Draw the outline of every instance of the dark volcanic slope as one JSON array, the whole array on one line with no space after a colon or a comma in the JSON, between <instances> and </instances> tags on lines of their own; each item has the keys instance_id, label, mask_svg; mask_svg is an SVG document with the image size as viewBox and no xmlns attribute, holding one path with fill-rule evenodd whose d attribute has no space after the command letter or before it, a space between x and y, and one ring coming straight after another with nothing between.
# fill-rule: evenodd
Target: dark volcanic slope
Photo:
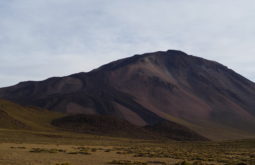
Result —
<instances>
[{"instance_id":1,"label":"dark volcanic slope","mask_svg":"<svg viewBox=\"0 0 255 165\"><path fill-rule=\"evenodd\" d=\"M121 137L128 137L135 138L164 140L165 139L184 140L188 140L197 141L195 140L203 141L207 139L188 129L178 124L171 122L166 121L158 123L159 124L143 127L136 126L126 121L112 116L98 115L94 115L76 114L53 120L52 123L53 125L66 130L77 132L93 134L100 135L114 136Z\"/></svg>"},{"instance_id":2,"label":"dark volcanic slope","mask_svg":"<svg viewBox=\"0 0 255 165\"><path fill-rule=\"evenodd\" d=\"M170 50L166 52L158 52L135 56L110 63L88 73L81 73L59 78L52 78L39 82L24 82L14 86L0 89L0 97L14 101L22 104L38 106L56 111L72 113L101 114L113 115L119 118L125 119L134 124L138 125L155 124L164 120L170 120L188 127L210 138L219 139L230 139L254 137L255 131L255 84L219 63L188 55L179 51Z\"/></svg>"}]
</instances>

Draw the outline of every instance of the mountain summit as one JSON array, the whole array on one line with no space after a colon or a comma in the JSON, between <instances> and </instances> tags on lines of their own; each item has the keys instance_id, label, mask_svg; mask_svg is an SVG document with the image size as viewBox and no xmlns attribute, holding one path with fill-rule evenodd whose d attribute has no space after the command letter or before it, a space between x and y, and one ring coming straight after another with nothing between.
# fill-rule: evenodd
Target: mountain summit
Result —
<instances>
[{"instance_id":1,"label":"mountain summit","mask_svg":"<svg viewBox=\"0 0 255 165\"><path fill-rule=\"evenodd\" d=\"M79 73L64 77L56 77L37 82L33 81L23 82L10 87L0 89L0 97L6 99L22 104L35 106L48 109L55 111L76 114L80 113L89 114L98 114L111 115L128 121L133 124L140 126L153 125L166 120L177 123L195 131L208 138L213 139L233 139L254 137L255 133L255 84L232 70L216 62L189 55L183 52L175 50L171 50L164 52L157 52L134 56L109 63L87 73Z\"/></svg>"}]
</instances>

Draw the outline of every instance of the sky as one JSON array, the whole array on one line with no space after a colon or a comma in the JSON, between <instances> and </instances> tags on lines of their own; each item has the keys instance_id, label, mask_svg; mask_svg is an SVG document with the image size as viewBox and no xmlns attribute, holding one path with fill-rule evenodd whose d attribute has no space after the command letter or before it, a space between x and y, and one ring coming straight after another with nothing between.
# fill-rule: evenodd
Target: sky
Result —
<instances>
[{"instance_id":1,"label":"sky","mask_svg":"<svg viewBox=\"0 0 255 165\"><path fill-rule=\"evenodd\" d=\"M0 0L0 87L14 85L21 81L34 80L42 80L54 76L63 76L79 72L87 72L109 62L136 54L173 49L181 50L189 54L220 62L251 80L255 82L255 0L153 0Z\"/></svg>"}]
</instances>

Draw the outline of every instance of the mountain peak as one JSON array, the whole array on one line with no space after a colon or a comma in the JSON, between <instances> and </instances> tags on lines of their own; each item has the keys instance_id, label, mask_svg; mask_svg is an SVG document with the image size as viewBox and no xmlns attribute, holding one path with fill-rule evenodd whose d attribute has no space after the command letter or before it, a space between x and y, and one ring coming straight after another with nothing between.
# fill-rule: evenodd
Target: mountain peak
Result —
<instances>
[{"instance_id":1,"label":"mountain peak","mask_svg":"<svg viewBox=\"0 0 255 165\"><path fill-rule=\"evenodd\" d=\"M168 50L166 51L160 51L148 53L141 54L137 54L133 56L115 61L112 62L102 66L99 68L94 70L94 71L101 70L114 70L125 66L139 62L142 62L143 64L147 62L151 62L153 61L155 62L159 60L166 60L161 58L166 58L170 59L176 57L185 58L185 56L191 56L187 54L186 53L179 50Z\"/></svg>"},{"instance_id":2,"label":"mountain peak","mask_svg":"<svg viewBox=\"0 0 255 165\"><path fill-rule=\"evenodd\" d=\"M167 50L166 53L166 54L175 55L189 55L187 53L183 52L184 51L169 49L171 50Z\"/></svg>"},{"instance_id":3,"label":"mountain peak","mask_svg":"<svg viewBox=\"0 0 255 165\"><path fill-rule=\"evenodd\" d=\"M129 58L135 58L133 57L139 58L137 57L141 58L152 57L156 58L165 57L171 58L180 56L178 57L186 57L191 56L186 53L182 51L178 50L174 50L170 49L171 50L163 51L158 51L154 52L146 53L140 55L136 55L132 57Z\"/></svg>"}]
</instances>

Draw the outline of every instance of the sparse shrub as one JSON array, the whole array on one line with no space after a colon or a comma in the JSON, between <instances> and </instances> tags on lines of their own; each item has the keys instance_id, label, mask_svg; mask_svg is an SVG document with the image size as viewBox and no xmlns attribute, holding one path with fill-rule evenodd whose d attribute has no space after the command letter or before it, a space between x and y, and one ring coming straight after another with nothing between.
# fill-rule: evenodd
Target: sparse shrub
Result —
<instances>
[{"instance_id":1,"label":"sparse shrub","mask_svg":"<svg viewBox=\"0 0 255 165\"><path fill-rule=\"evenodd\" d=\"M72 165L69 163L57 163L54 165Z\"/></svg>"},{"instance_id":2,"label":"sparse shrub","mask_svg":"<svg viewBox=\"0 0 255 165\"><path fill-rule=\"evenodd\" d=\"M193 165L206 165L208 164L201 162L203 161L196 161L191 164Z\"/></svg>"},{"instance_id":3,"label":"sparse shrub","mask_svg":"<svg viewBox=\"0 0 255 165\"><path fill-rule=\"evenodd\" d=\"M105 152L111 152L111 150L110 149L106 149L106 150L103 151Z\"/></svg>"},{"instance_id":4,"label":"sparse shrub","mask_svg":"<svg viewBox=\"0 0 255 165\"><path fill-rule=\"evenodd\" d=\"M84 151L80 151L76 152L68 152L68 154L79 154L86 155L90 155L91 153Z\"/></svg>"},{"instance_id":5,"label":"sparse shrub","mask_svg":"<svg viewBox=\"0 0 255 165\"><path fill-rule=\"evenodd\" d=\"M92 148L91 151L92 152L96 152L98 150L96 148Z\"/></svg>"},{"instance_id":6,"label":"sparse shrub","mask_svg":"<svg viewBox=\"0 0 255 165\"><path fill-rule=\"evenodd\" d=\"M238 163L228 163L224 165L248 165L245 163L242 162Z\"/></svg>"},{"instance_id":7,"label":"sparse shrub","mask_svg":"<svg viewBox=\"0 0 255 165\"><path fill-rule=\"evenodd\" d=\"M65 150L59 149L49 149L37 148L33 148L28 152L37 153L53 153L66 152Z\"/></svg>"},{"instance_id":8,"label":"sparse shrub","mask_svg":"<svg viewBox=\"0 0 255 165\"><path fill-rule=\"evenodd\" d=\"M148 161L147 163L148 165L152 164L156 165L154 164L162 165L166 165L166 163L161 161Z\"/></svg>"},{"instance_id":9,"label":"sparse shrub","mask_svg":"<svg viewBox=\"0 0 255 165\"><path fill-rule=\"evenodd\" d=\"M242 163L238 163L235 165L248 165L246 163L240 162Z\"/></svg>"},{"instance_id":10,"label":"sparse shrub","mask_svg":"<svg viewBox=\"0 0 255 165\"><path fill-rule=\"evenodd\" d=\"M14 149L26 149L26 147L14 147L12 146L9 148Z\"/></svg>"},{"instance_id":11,"label":"sparse shrub","mask_svg":"<svg viewBox=\"0 0 255 165\"><path fill-rule=\"evenodd\" d=\"M110 162L107 164L121 165L147 165L147 163L145 162L134 161L124 160L114 160Z\"/></svg>"},{"instance_id":12,"label":"sparse shrub","mask_svg":"<svg viewBox=\"0 0 255 165\"><path fill-rule=\"evenodd\" d=\"M182 161L175 164L176 165L193 165L191 163L184 161Z\"/></svg>"}]
</instances>

